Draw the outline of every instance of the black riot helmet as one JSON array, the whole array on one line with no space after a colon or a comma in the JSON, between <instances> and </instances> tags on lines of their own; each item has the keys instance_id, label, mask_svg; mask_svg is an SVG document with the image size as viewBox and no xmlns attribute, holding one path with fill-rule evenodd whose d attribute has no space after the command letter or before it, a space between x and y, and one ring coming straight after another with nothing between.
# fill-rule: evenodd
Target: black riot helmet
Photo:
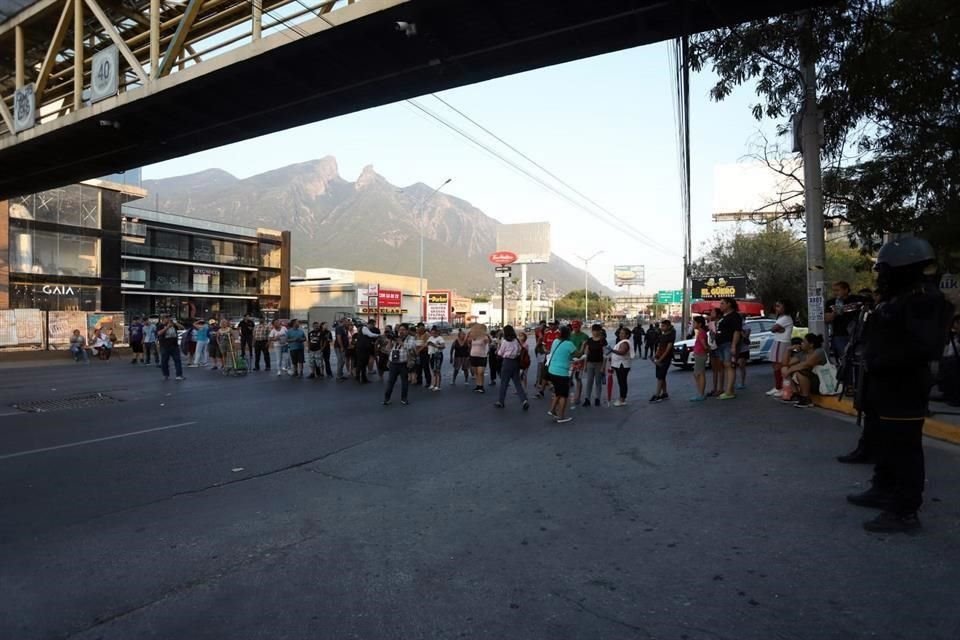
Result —
<instances>
[{"instance_id":1,"label":"black riot helmet","mask_svg":"<svg viewBox=\"0 0 960 640\"><path fill-rule=\"evenodd\" d=\"M936 258L934 250L928 242L921 238L911 236L893 240L884 244L878 252L876 263L876 270L880 270L885 266L892 269L897 269L917 265L923 265L934 262Z\"/></svg>"}]
</instances>

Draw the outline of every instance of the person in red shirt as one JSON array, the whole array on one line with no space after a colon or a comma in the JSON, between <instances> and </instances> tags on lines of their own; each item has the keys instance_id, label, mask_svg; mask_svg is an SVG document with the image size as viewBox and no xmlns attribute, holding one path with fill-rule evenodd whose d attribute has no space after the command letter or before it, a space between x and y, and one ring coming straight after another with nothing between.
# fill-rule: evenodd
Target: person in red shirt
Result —
<instances>
[{"instance_id":1,"label":"person in red shirt","mask_svg":"<svg viewBox=\"0 0 960 640\"><path fill-rule=\"evenodd\" d=\"M538 364L539 364L537 385L538 389L537 398L544 398L544 391L548 383L546 356L550 353L553 343L560 337L559 324L555 319L550 322L549 327L543 330L537 337L537 347L535 351L537 355Z\"/></svg>"}]
</instances>

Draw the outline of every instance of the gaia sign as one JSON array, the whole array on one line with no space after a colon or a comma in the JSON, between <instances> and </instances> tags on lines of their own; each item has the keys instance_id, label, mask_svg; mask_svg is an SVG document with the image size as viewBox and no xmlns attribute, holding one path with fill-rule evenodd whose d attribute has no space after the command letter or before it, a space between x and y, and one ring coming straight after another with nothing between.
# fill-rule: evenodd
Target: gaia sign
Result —
<instances>
[{"instance_id":1,"label":"gaia sign","mask_svg":"<svg viewBox=\"0 0 960 640\"><path fill-rule=\"evenodd\" d=\"M716 276L707 278L692 279L692 295L693 299L715 300L727 297L731 298L742 299L746 297L746 278L742 276Z\"/></svg>"}]
</instances>

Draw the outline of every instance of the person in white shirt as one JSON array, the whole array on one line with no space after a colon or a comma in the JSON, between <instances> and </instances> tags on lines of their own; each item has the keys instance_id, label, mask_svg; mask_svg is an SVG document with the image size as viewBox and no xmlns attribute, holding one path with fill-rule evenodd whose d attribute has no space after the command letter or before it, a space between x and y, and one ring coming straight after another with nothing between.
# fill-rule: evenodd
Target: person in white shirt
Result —
<instances>
[{"instance_id":1,"label":"person in white shirt","mask_svg":"<svg viewBox=\"0 0 960 640\"><path fill-rule=\"evenodd\" d=\"M522 402L522 409L525 411L529 409L529 405L525 389L520 379L521 371L521 354L526 351L526 345L521 343L513 326L507 324L503 330L503 338L499 342L496 355L501 359L501 378L498 402L494 403L497 408L503 408L508 386L512 380L516 391ZM529 353L527 352L526 362L529 366Z\"/></svg>"},{"instance_id":2,"label":"person in white shirt","mask_svg":"<svg viewBox=\"0 0 960 640\"><path fill-rule=\"evenodd\" d=\"M273 327L269 334L269 342L274 355L274 360L277 364L277 376L281 376L285 372L291 372L287 338L287 329L282 324L279 319L273 320Z\"/></svg>"},{"instance_id":3,"label":"person in white shirt","mask_svg":"<svg viewBox=\"0 0 960 640\"><path fill-rule=\"evenodd\" d=\"M444 352L446 345L444 338L440 334L437 328L433 327L430 332L430 336L427 340L427 344L432 386L430 386L430 391L440 391L441 379L441 374Z\"/></svg>"},{"instance_id":4,"label":"person in white shirt","mask_svg":"<svg viewBox=\"0 0 960 640\"><path fill-rule=\"evenodd\" d=\"M776 301L774 309L777 318L772 330L774 338L774 344L770 351L769 359L772 364L774 372L774 386L766 394L776 398L781 398L783 385L782 371L783 367L789 366L791 342L794 324L791 305L786 300Z\"/></svg>"},{"instance_id":5,"label":"person in white shirt","mask_svg":"<svg viewBox=\"0 0 960 640\"><path fill-rule=\"evenodd\" d=\"M398 378L401 382L401 404L408 405L408 391L410 383L408 372L417 362L417 349L414 337L409 334L407 325L402 324L398 327L397 335L391 340L389 360L389 376L383 402L384 405L389 405L391 401L391 396Z\"/></svg>"}]
</instances>

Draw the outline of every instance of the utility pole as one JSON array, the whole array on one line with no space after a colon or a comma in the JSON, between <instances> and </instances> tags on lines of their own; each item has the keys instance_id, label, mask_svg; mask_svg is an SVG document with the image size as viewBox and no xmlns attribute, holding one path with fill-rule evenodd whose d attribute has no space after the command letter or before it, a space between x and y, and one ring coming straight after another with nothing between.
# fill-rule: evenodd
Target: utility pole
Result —
<instances>
[{"instance_id":1,"label":"utility pole","mask_svg":"<svg viewBox=\"0 0 960 640\"><path fill-rule=\"evenodd\" d=\"M589 324L588 301L588 278L589 274L588 270L589 262L604 252L604 249L596 252L588 258L577 257L584 261L584 279L585 283L584 292L584 300L585 304L584 315L584 323L585 325Z\"/></svg>"},{"instance_id":2,"label":"utility pole","mask_svg":"<svg viewBox=\"0 0 960 640\"><path fill-rule=\"evenodd\" d=\"M819 113L817 106L817 81L815 44L813 38L812 14L808 10L800 18L801 31L800 38L801 63L805 92L802 115L802 130L801 143L804 177L804 192L806 227L808 310L808 325L811 332L821 335L825 334L824 310L825 246L821 162L820 153L821 143Z\"/></svg>"}]
</instances>

